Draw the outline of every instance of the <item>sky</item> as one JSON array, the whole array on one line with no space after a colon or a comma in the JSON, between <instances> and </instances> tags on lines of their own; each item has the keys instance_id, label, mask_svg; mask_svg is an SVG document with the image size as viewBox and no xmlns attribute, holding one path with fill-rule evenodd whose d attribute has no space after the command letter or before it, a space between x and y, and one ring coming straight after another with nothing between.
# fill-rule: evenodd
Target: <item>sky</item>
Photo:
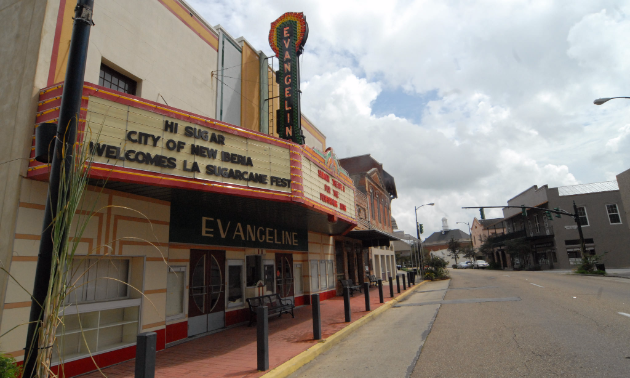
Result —
<instances>
[{"instance_id":1,"label":"sky","mask_svg":"<svg viewBox=\"0 0 630 378\"><path fill-rule=\"evenodd\" d=\"M267 39L271 23L286 12L303 12L309 25L309 35L301 61L302 112L327 136L327 143L340 158L370 153L395 178L398 196L392 203L392 211L400 230L414 234L414 206L435 202L418 210L419 223L425 224L423 238L441 229L443 216L447 218L450 227L468 231L468 226L479 213L462 206L499 206L533 185L552 187L615 180L616 175L630 168L630 100L618 99L597 107L592 101L599 97L630 96L630 45L626 39L630 32L630 2L610 0L477 0L407 1L335 0L299 1L187 0L211 25L221 24L234 37L244 37L256 48L273 55ZM486 210L486 217L503 217L500 210Z\"/></svg>"}]
</instances>

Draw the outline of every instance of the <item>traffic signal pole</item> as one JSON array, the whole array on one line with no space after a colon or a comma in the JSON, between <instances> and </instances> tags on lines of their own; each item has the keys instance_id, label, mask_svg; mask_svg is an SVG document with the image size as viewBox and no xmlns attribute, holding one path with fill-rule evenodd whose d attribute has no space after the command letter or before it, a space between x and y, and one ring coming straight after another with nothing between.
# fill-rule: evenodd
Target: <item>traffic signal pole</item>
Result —
<instances>
[{"instance_id":1,"label":"traffic signal pole","mask_svg":"<svg viewBox=\"0 0 630 378\"><path fill-rule=\"evenodd\" d=\"M583 259L585 256L585 243L583 235L582 228L579 218L577 207L574 200L573 205L574 212L573 214L559 208L555 208L552 210L545 208L536 207L528 206L482 206L466 207L462 207L462 209L468 209L501 208L501 209L508 208L517 208L522 210L524 215L526 215L526 209L534 209L541 210L547 213L553 213L559 216L564 215L572 217L576 223L579 235L580 242L581 256Z\"/></svg>"},{"instance_id":2,"label":"traffic signal pole","mask_svg":"<svg viewBox=\"0 0 630 378\"><path fill-rule=\"evenodd\" d=\"M575 222L576 222L580 240L580 244L581 256L583 260L585 257L585 243L583 235L581 223L579 219L579 216L577 208L577 207L574 200L573 202L574 214L574 218Z\"/></svg>"},{"instance_id":3,"label":"traffic signal pole","mask_svg":"<svg viewBox=\"0 0 630 378\"><path fill-rule=\"evenodd\" d=\"M80 108L90 33L90 29L93 24L92 15L94 0L78 0L75 9L74 22L70 44L66 72L61 101L56 137L53 143L52 161L50 171L48 193L46 203L43 223L31 305L24 358L23 378L30 378L36 376L35 366L40 349L52 348L52 345L39 346L40 327L43 316L43 306L46 300L50 282L53 251L52 224L58 213L58 206L64 207L67 203L59 203L58 198L67 198L67 194L59 192L62 166L68 174L73 167L73 150L75 145L80 112ZM62 250L64 246L60 246L58 250Z\"/></svg>"}]
</instances>

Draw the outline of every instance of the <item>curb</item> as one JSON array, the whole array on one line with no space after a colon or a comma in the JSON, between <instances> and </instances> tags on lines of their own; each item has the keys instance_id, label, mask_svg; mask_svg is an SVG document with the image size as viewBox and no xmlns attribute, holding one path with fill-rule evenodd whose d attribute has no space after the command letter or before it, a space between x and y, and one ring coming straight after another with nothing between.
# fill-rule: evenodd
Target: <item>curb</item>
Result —
<instances>
[{"instance_id":1,"label":"curb","mask_svg":"<svg viewBox=\"0 0 630 378\"><path fill-rule=\"evenodd\" d=\"M338 332L323 340L321 340L315 345L278 366L262 376L262 378L283 378L288 376L321 354L327 351L364 325L372 320L412 293L418 287L429 281L423 281L418 284L408 289L408 291L403 293L366 315L352 323Z\"/></svg>"}]
</instances>

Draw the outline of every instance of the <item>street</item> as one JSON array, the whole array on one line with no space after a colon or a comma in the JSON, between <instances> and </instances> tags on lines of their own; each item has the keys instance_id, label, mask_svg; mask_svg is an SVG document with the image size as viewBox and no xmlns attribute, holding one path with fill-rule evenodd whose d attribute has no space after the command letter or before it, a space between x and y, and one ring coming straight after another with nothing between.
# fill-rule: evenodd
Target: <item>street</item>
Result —
<instances>
[{"instance_id":1,"label":"street","mask_svg":"<svg viewBox=\"0 0 630 378\"><path fill-rule=\"evenodd\" d=\"M294 377L489 377L552 377L626 377L630 368L630 279L580 276L551 272L524 272L477 270L451 270L452 280L425 283L414 294L296 372Z\"/></svg>"}]
</instances>

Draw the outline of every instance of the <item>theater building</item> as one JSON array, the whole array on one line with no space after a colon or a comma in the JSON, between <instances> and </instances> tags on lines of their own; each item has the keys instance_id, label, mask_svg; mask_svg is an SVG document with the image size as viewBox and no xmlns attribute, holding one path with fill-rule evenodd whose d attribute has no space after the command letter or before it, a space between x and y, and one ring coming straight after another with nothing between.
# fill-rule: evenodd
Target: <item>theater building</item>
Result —
<instances>
[{"instance_id":1,"label":"theater building","mask_svg":"<svg viewBox=\"0 0 630 378\"><path fill-rule=\"evenodd\" d=\"M95 4L79 126L79 141L89 143L94 161L84 209L96 208L81 239L72 239L79 247L70 284L75 288L65 303L65 329L60 331L53 359L64 360L66 377L113 364L135 357L135 338L139 332L156 331L160 350L191 337L242 324L248 320L247 298L273 292L294 300L296 306L307 304L310 293L321 293L323 300L335 295L340 262L335 257L335 249L356 225L354 185L319 130L303 116L304 146L278 138L273 126L275 81L269 59L242 38L233 38L221 26L213 27L182 0L139 0L122 3L105 0ZM57 122L62 93L74 5L71 0L48 0L45 7L35 7L29 0L15 5L14 22L2 22L3 34L16 37L16 42L0 57L3 67L14 67L15 74L2 79L2 117L13 121L2 125L1 171L3 204L0 233L0 261L15 279L1 275L0 334L15 329L0 339L0 348L21 361L24 353L26 326L31 303L29 294L20 288L32 289L47 191L49 166L34 160L34 129L46 122Z\"/></svg>"}]
</instances>

